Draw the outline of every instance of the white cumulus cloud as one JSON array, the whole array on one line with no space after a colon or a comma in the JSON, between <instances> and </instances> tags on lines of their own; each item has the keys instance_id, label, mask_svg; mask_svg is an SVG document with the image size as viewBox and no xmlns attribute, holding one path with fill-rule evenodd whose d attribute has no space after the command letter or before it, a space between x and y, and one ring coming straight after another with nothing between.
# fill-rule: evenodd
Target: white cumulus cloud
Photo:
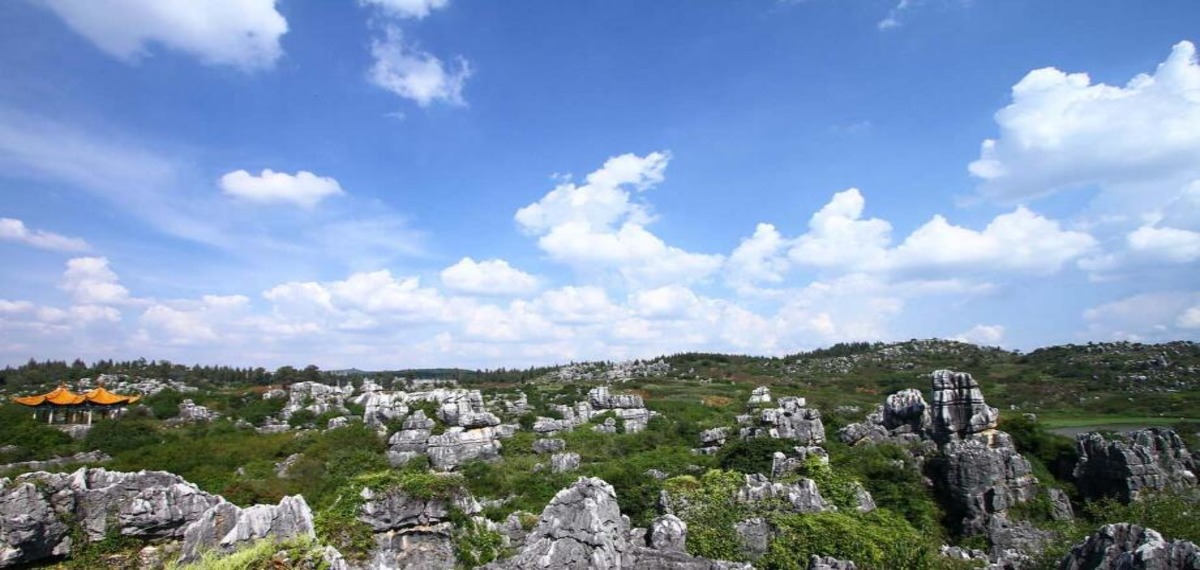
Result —
<instances>
[{"instance_id":1,"label":"white cumulus cloud","mask_svg":"<svg viewBox=\"0 0 1200 570\"><path fill-rule=\"evenodd\" d=\"M443 102L455 105L466 105L462 92L466 82L473 72L470 65L464 58L458 58L451 66L434 55L406 42L401 31L394 27L388 27L383 38L373 40L371 51L374 61L367 75L371 83L396 95L413 101L423 108L435 102Z\"/></svg>"},{"instance_id":2,"label":"white cumulus cloud","mask_svg":"<svg viewBox=\"0 0 1200 570\"><path fill-rule=\"evenodd\" d=\"M435 10L443 8L449 4L449 0L359 0L362 4L379 8L389 15L405 18L421 19L426 17Z\"/></svg>"},{"instance_id":3,"label":"white cumulus cloud","mask_svg":"<svg viewBox=\"0 0 1200 570\"><path fill-rule=\"evenodd\" d=\"M82 252L91 249L90 245L83 239L64 236L59 234L43 230L33 230L27 227L21 220L10 218L0 218L0 239L18 242L42 249L69 252Z\"/></svg>"},{"instance_id":4,"label":"white cumulus cloud","mask_svg":"<svg viewBox=\"0 0 1200 570\"><path fill-rule=\"evenodd\" d=\"M334 178L318 176L308 171L300 171L293 175L264 168L260 175L256 176L244 170L229 172L221 177L220 186L225 194L247 201L268 204L284 203L297 205L306 208L312 208L326 198L344 193L339 183Z\"/></svg>"},{"instance_id":5,"label":"white cumulus cloud","mask_svg":"<svg viewBox=\"0 0 1200 570\"><path fill-rule=\"evenodd\" d=\"M44 4L57 14L67 25L108 54L126 61L135 61L148 54L150 46L157 44L193 55L206 64L229 65L248 70L272 67L282 54L280 39L288 30L287 20L275 9L276 0L44 0Z\"/></svg>"},{"instance_id":6,"label":"white cumulus cloud","mask_svg":"<svg viewBox=\"0 0 1200 570\"><path fill-rule=\"evenodd\" d=\"M92 304L103 305L123 303L129 299L129 291L120 283L117 274L110 268L108 259L104 257L83 257L70 259L63 277L61 288L71 294L77 304Z\"/></svg>"},{"instance_id":7,"label":"white cumulus cloud","mask_svg":"<svg viewBox=\"0 0 1200 570\"><path fill-rule=\"evenodd\" d=\"M646 206L634 200L632 193L648 190L662 181L670 155L665 152L653 152L641 157L628 153L608 159L602 167L588 175L583 184L562 183L537 201L518 210L514 217L524 231L538 237L538 246L553 259L583 270L615 270L633 286L652 287L675 283L686 283L704 278L721 268L723 256L689 252L668 244L645 228L653 219Z\"/></svg>"},{"instance_id":8,"label":"white cumulus cloud","mask_svg":"<svg viewBox=\"0 0 1200 570\"><path fill-rule=\"evenodd\" d=\"M1169 57L1151 74L1138 75L1122 86L1093 83L1087 73L1067 73L1051 67L1031 71L1012 88L1012 103L995 114L1000 136L983 141L979 159L968 165L971 173L982 180L981 195L1007 201L1019 201L1089 184L1102 186L1101 201L1114 212L1154 210L1185 184L1200 177L1200 73L1194 44L1184 41L1175 45Z\"/></svg>"},{"instance_id":9,"label":"white cumulus cloud","mask_svg":"<svg viewBox=\"0 0 1200 570\"><path fill-rule=\"evenodd\" d=\"M529 293L537 289L538 285L537 278L511 266L507 261L499 259L485 260L478 262L469 257L464 257L457 263L442 270L440 275L443 285L448 289L472 294L489 295L519 295Z\"/></svg>"},{"instance_id":10,"label":"white cumulus cloud","mask_svg":"<svg viewBox=\"0 0 1200 570\"><path fill-rule=\"evenodd\" d=\"M1005 327L1001 325L984 325L980 324L975 326L968 330L953 337L953 340L987 346L999 346L1004 338L1005 331Z\"/></svg>"}]
</instances>

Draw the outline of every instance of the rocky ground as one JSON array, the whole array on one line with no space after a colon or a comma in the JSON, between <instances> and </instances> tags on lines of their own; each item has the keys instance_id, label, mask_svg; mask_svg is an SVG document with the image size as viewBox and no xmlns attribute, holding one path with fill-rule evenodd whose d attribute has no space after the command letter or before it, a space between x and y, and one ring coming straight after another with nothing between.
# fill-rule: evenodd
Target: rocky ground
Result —
<instances>
[{"instance_id":1,"label":"rocky ground","mask_svg":"<svg viewBox=\"0 0 1200 570\"><path fill-rule=\"evenodd\" d=\"M1087 368L1146 372L1148 380L1133 383L1144 394L1170 393L1195 410L1186 388L1195 384L1194 345L1097 345L1026 355L935 340L891 345L856 345L775 360L686 354L645 362L567 366L523 381L482 383L347 375L260 389L196 387L136 378L118 380L151 391L144 405L74 441L17 413L4 415L5 431L65 452L57 460L8 442L0 453L31 459L2 466L0 484L0 568L50 563L72 567L160 568L171 563L203 567L229 555L258 556L261 568L1041 568L1200 568L1196 431L1153 428L1124 433L1086 433L1073 440L1051 435L1028 410L991 406L988 385L1014 400L1013 385L1001 382L1038 370ZM989 376L921 366L955 360L975 366ZM1130 382L1096 373L1085 382L1110 382L1125 391ZM841 377L846 398L832 399L827 389ZM861 375L880 374L864 391Z\"/></svg>"}]
</instances>

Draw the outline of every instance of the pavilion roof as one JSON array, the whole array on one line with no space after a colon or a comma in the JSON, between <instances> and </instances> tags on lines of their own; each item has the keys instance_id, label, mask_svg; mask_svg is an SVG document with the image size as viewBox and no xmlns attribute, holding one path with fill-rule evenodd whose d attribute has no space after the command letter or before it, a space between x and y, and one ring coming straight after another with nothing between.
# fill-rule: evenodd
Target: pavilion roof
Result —
<instances>
[{"instance_id":1,"label":"pavilion roof","mask_svg":"<svg viewBox=\"0 0 1200 570\"><path fill-rule=\"evenodd\" d=\"M121 395L110 392L102 386L81 394L73 392L64 384L47 394L12 398L14 402L20 404L28 406L39 406L46 404L57 406L71 406L85 404L105 405L124 404L131 404L140 400L141 395Z\"/></svg>"}]
</instances>

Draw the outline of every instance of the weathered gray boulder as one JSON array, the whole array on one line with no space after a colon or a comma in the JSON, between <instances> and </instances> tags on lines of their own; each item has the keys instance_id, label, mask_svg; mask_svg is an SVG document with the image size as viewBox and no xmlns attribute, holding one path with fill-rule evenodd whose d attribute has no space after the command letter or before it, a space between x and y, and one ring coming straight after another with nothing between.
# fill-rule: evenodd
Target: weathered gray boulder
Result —
<instances>
[{"instance_id":1,"label":"weathered gray boulder","mask_svg":"<svg viewBox=\"0 0 1200 570\"><path fill-rule=\"evenodd\" d=\"M551 471L555 473L562 473L574 471L578 469L580 462L580 454L572 452L565 452L563 453L554 453L551 457Z\"/></svg>"},{"instance_id":2,"label":"weathered gray boulder","mask_svg":"<svg viewBox=\"0 0 1200 570\"><path fill-rule=\"evenodd\" d=\"M767 552L770 541L774 534L769 524L763 518L756 517L741 521L735 523L735 532L743 555L752 560L756 560Z\"/></svg>"},{"instance_id":3,"label":"weathered gray boulder","mask_svg":"<svg viewBox=\"0 0 1200 570\"><path fill-rule=\"evenodd\" d=\"M613 488L601 479L581 478L571 486L559 492L542 513L537 524L525 539L525 546L512 558L485 566L493 570L561 569L568 570L599 569L675 570L752 570L749 565L704 559L688 555L682 549L686 540L686 528L680 520L677 526L665 517L655 521L660 536L655 540L654 529L631 540L628 520L620 514ZM648 547L640 543L648 540L648 544L657 544L660 548Z\"/></svg>"},{"instance_id":4,"label":"weathered gray boulder","mask_svg":"<svg viewBox=\"0 0 1200 570\"><path fill-rule=\"evenodd\" d=\"M481 392L477 390L463 390L454 393L443 401L437 412L438 418L448 425L464 427L469 429L495 426L499 424L501 420L485 408Z\"/></svg>"},{"instance_id":5,"label":"weathered gray boulder","mask_svg":"<svg viewBox=\"0 0 1200 570\"><path fill-rule=\"evenodd\" d=\"M370 526L374 534L375 545L370 557L370 568L395 568L452 569L456 564L453 542L453 524L449 521L453 509L472 516L483 509L466 490L453 491L447 496L427 498L414 497L397 486L377 491L364 487L359 495L364 499L357 518Z\"/></svg>"},{"instance_id":6,"label":"weathered gray boulder","mask_svg":"<svg viewBox=\"0 0 1200 570\"><path fill-rule=\"evenodd\" d=\"M684 552L686 547L686 540L687 526L685 522L673 515L667 514L653 520L648 535L650 548Z\"/></svg>"},{"instance_id":7,"label":"weathered gray boulder","mask_svg":"<svg viewBox=\"0 0 1200 570\"><path fill-rule=\"evenodd\" d=\"M910 433L923 434L931 428L931 418L929 408L921 392L915 389L905 389L887 396L883 407L882 426L892 434L903 433Z\"/></svg>"},{"instance_id":8,"label":"weathered gray boulder","mask_svg":"<svg viewBox=\"0 0 1200 570\"><path fill-rule=\"evenodd\" d=\"M1114 497L1126 502L1136 499L1144 489L1158 490L1191 487L1197 484L1196 470L1200 467L1180 437L1172 429L1150 428L1129 433L1111 440L1098 433L1081 434L1077 440L1080 457L1074 470L1077 488L1085 499L1094 499L1107 496Z\"/></svg>"},{"instance_id":9,"label":"weathered gray boulder","mask_svg":"<svg viewBox=\"0 0 1200 570\"><path fill-rule=\"evenodd\" d=\"M244 509L223 501L209 509L198 520L185 527L182 562L192 562L198 560L205 552L212 551L230 553L251 542L270 537L280 540L303 536L315 537L312 512L302 496L296 495L283 498L278 505L257 505Z\"/></svg>"},{"instance_id":10,"label":"weathered gray boulder","mask_svg":"<svg viewBox=\"0 0 1200 570\"><path fill-rule=\"evenodd\" d=\"M762 408L758 416L758 425L740 428L739 435L744 439L758 437L766 437L795 440L799 443L818 445L825 441L824 427L819 411L815 409L805 408L806 402L804 398L790 397L779 398L778 408Z\"/></svg>"},{"instance_id":11,"label":"weathered gray boulder","mask_svg":"<svg viewBox=\"0 0 1200 570\"><path fill-rule=\"evenodd\" d=\"M727 427L719 427L701 431L699 435L700 443L700 447L693 451L700 454L709 455L717 453L726 443L731 429Z\"/></svg>"},{"instance_id":12,"label":"weathered gray boulder","mask_svg":"<svg viewBox=\"0 0 1200 570\"><path fill-rule=\"evenodd\" d=\"M1051 517L1057 521L1068 521L1074 519L1074 513L1070 500L1065 491L1057 488L1048 488L1047 492L1051 505Z\"/></svg>"},{"instance_id":13,"label":"weathered gray boulder","mask_svg":"<svg viewBox=\"0 0 1200 570\"><path fill-rule=\"evenodd\" d=\"M644 408L644 403L640 396L633 394L626 394L618 395L610 394L608 387L604 386L600 386L590 390L588 396L588 401L592 408L597 410L618 409Z\"/></svg>"},{"instance_id":14,"label":"weathered gray boulder","mask_svg":"<svg viewBox=\"0 0 1200 570\"><path fill-rule=\"evenodd\" d=\"M599 433L603 433L614 434L618 432L616 419L612 417L607 417L603 423L592 427L592 430Z\"/></svg>"},{"instance_id":15,"label":"weathered gray boulder","mask_svg":"<svg viewBox=\"0 0 1200 570\"><path fill-rule=\"evenodd\" d=\"M49 558L70 555L73 547L70 528L77 524L84 540L95 542L114 535L140 538L149 541L183 541L184 556L192 559L203 550L213 549L228 552L249 541L268 537L285 538L313 534L312 514L302 497L287 497L278 505L259 505L241 509L171 473L148 471L129 473L84 468L70 474L37 472L23 475L14 480L0 479L0 567L33 563Z\"/></svg>"},{"instance_id":16,"label":"weathered gray boulder","mask_svg":"<svg viewBox=\"0 0 1200 570\"><path fill-rule=\"evenodd\" d=\"M948 370L939 370L932 373L933 387L933 396L931 408L933 437L940 442L966 438L971 435L995 429L999 418L998 410L987 405L977 382L970 374L955 372Z\"/></svg>"},{"instance_id":17,"label":"weathered gray boulder","mask_svg":"<svg viewBox=\"0 0 1200 570\"><path fill-rule=\"evenodd\" d=\"M968 535L985 532L990 515L1004 512L1015 504L1026 502L1034 497L1037 491L1037 481L1027 460L1013 449L1005 433L997 432L995 440L990 441L980 438L954 442L943 447L944 469L941 473L939 488L945 493L956 515L961 517L962 531Z\"/></svg>"},{"instance_id":18,"label":"weathered gray boulder","mask_svg":"<svg viewBox=\"0 0 1200 570\"><path fill-rule=\"evenodd\" d=\"M760 386L752 390L751 395L747 403L747 406L752 408L765 406L770 404L772 401L769 386Z\"/></svg>"},{"instance_id":19,"label":"weathered gray boulder","mask_svg":"<svg viewBox=\"0 0 1200 570\"><path fill-rule=\"evenodd\" d=\"M566 445L565 440L556 438L546 438L544 439L539 439L534 441L532 447L534 452L540 454L557 452L565 449Z\"/></svg>"},{"instance_id":20,"label":"weathered gray boulder","mask_svg":"<svg viewBox=\"0 0 1200 570\"><path fill-rule=\"evenodd\" d=\"M433 468L442 471L452 470L465 463L474 460L490 461L499 459L502 446L498 434L493 427L485 427L474 429L465 429L457 426L448 429L444 434L428 436L426 452Z\"/></svg>"},{"instance_id":21,"label":"weathered gray boulder","mask_svg":"<svg viewBox=\"0 0 1200 570\"><path fill-rule=\"evenodd\" d=\"M1073 547L1070 552L1059 564L1059 570L1195 570L1200 568L1200 547L1193 543L1179 540L1167 542L1157 531L1128 523L1106 525Z\"/></svg>"},{"instance_id":22,"label":"weathered gray boulder","mask_svg":"<svg viewBox=\"0 0 1200 570\"><path fill-rule=\"evenodd\" d=\"M632 548L627 539L628 526L621 516L613 488L602 480L594 478L580 478L575 484L559 492L543 511L538 523L526 539L526 545L516 556L497 567L519 569L554 569L573 570L627 568L633 568Z\"/></svg>"},{"instance_id":23,"label":"weathered gray boulder","mask_svg":"<svg viewBox=\"0 0 1200 570\"><path fill-rule=\"evenodd\" d=\"M809 570L857 570L857 567L853 561L848 561L839 559L829 556L824 557L813 555L807 568Z\"/></svg>"},{"instance_id":24,"label":"weathered gray boulder","mask_svg":"<svg viewBox=\"0 0 1200 570\"><path fill-rule=\"evenodd\" d=\"M206 407L195 404L191 399L184 399L178 406L179 413L175 420L179 422L210 422L220 417L220 414L212 411Z\"/></svg>"},{"instance_id":25,"label":"weathered gray boulder","mask_svg":"<svg viewBox=\"0 0 1200 570\"><path fill-rule=\"evenodd\" d=\"M857 445L865 443L877 443L886 440L889 435L886 429L881 425L863 422L849 424L838 430L837 436L840 441L848 445Z\"/></svg>"},{"instance_id":26,"label":"weathered gray boulder","mask_svg":"<svg viewBox=\"0 0 1200 570\"><path fill-rule=\"evenodd\" d=\"M288 401L278 416L286 420L299 410L308 410L317 415L332 411L344 413L349 413L344 404L345 399L353 395L353 386L337 387L315 382L306 381L294 383L288 387Z\"/></svg>"},{"instance_id":27,"label":"weathered gray boulder","mask_svg":"<svg viewBox=\"0 0 1200 570\"><path fill-rule=\"evenodd\" d=\"M756 502L775 499L782 500L789 504L795 512L806 513L813 513L837 509L823 499L815 482L811 479L801 478L794 483L783 483L773 482L761 474L745 475L745 483L737 492L736 499L740 502Z\"/></svg>"},{"instance_id":28,"label":"weathered gray boulder","mask_svg":"<svg viewBox=\"0 0 1200 570\"><path fill-rule=\"evenodd\" d=\"M540 435L551 436L563 431L572 431L577 424L576 422L566 419L559 419L540 416L535 421L533 428L534 432Z\"/></svg>"},{"instance_id":29,"label":"weathered gray boulder","mask_svg":"<svg viewBox=\"0 0 1200 570\"><path fill-rule=\"evenodd\" d=\"M390 447L387 454L390 463L395 466L401 466L417 456L425 453L428 447L428 441L436 422L430 418L426 417L423 410L418 410L403 421L402 428L390 437L388 441Z\"/></svg>"},{"instance_id":30,"label":"weathered gray boulder","mask_svg":"<svg viewBox=\"0 0 1200 570\"><path fill-rule=\"evenodd\" d=\"M402 392L383 392L381 387L374 383L368 384L364 382L363 393L353 399L354 403L364 407L363 422L369 426L376 426L383 425L392 420L406 417L410 410L407 404L407 395Z\"/></svg>"}]
</instances>

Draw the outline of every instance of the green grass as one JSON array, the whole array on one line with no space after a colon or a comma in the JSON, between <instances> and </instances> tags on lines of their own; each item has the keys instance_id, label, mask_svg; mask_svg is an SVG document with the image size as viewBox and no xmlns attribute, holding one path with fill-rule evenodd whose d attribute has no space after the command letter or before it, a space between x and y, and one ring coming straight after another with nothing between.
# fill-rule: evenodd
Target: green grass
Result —
<instances>
[{"instance_id":1,"label":"green grass","mask_svg":"<svg viewBox=\"0 0 1200 570\"><path fill-rule=\"evenodd\" d=\"M1056 428L1070 428L1100 426L1136 425L1159 426L1169 426L1180 421L1198 421L1194 418L1167 416L1123 416L1101 415L1075 416L1047 416L1039 415L1038 422L1051 429Z\"/></svg>"}]
</instances>

